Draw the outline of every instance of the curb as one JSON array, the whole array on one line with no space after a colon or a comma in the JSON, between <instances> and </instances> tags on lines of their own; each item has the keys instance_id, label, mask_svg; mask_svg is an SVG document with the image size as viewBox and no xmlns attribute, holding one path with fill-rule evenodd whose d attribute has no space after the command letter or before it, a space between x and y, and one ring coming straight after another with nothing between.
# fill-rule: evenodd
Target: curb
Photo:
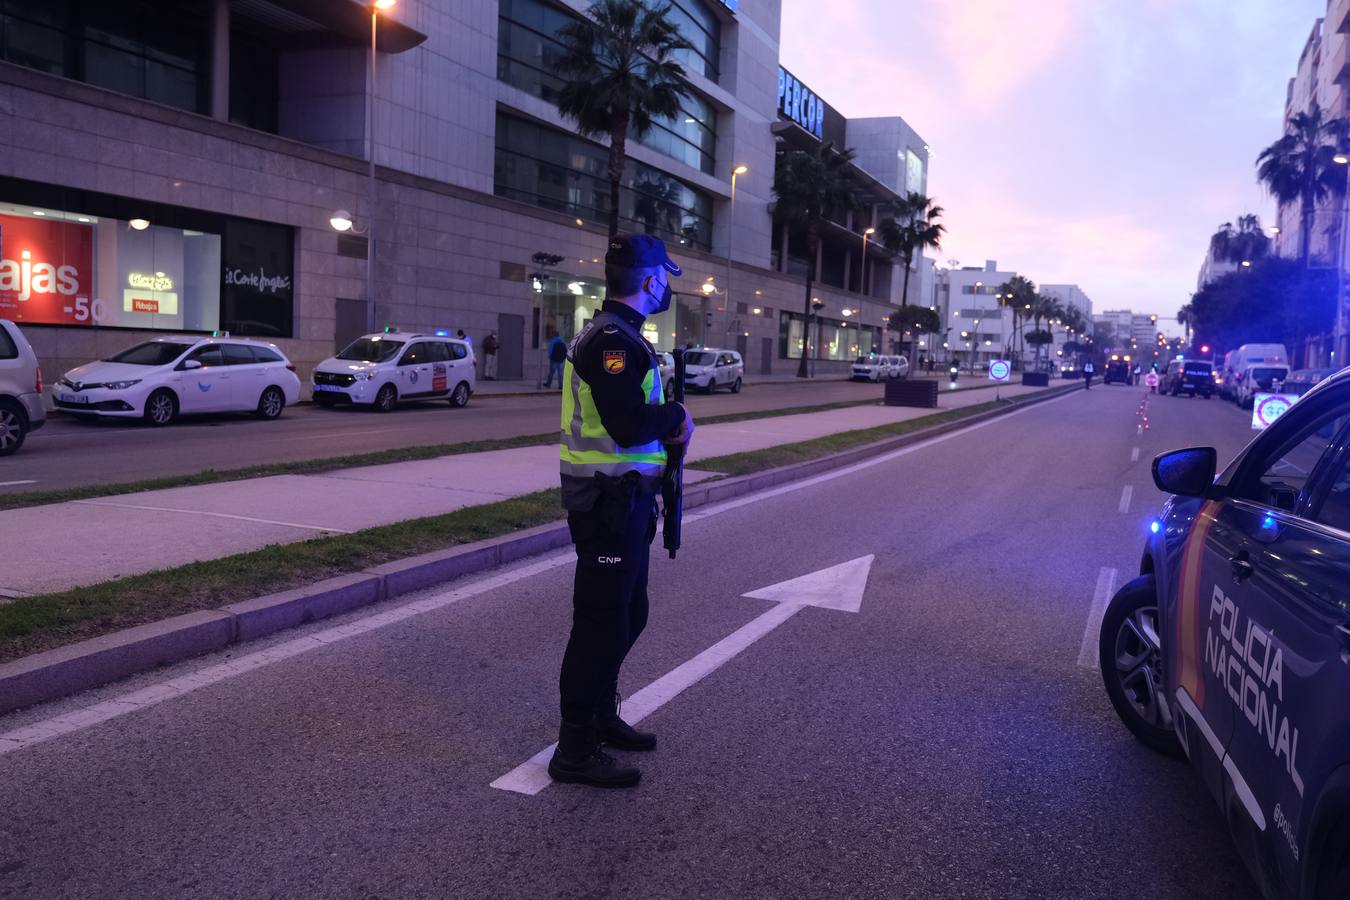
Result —
<instances>
[{"instance_id":1,"label":"curb","mask_svg":"<svg viewBox=\"0 0 1350 900\"><path fill-rule=\"evenodd\" d=\"M306 586L126 629L0 664L0 714L55 700L196 656L252 640L526 558L570 546L571 540L566 522L558 522L491 539L392 562ZM994 418L1081 389L1075 384L1028 395L1000 408L853 448L825 457L757 473L692 485L685 489L684 506L690 509L746 495L845 466Z\"/></svg>"}]
</instances>

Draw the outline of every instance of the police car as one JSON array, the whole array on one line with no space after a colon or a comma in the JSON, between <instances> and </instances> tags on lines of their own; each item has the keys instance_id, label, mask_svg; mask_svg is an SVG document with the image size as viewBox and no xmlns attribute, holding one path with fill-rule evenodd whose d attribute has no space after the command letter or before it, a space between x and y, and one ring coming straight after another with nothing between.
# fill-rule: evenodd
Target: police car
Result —
<instances>
[{"instance_id":1,"label":"police car","mask_svg":"<svg viewBox=\"0 0 1350 900\"><path fill-rule=\"evenodd\" d=\"M474 355L468 341L443 336L389 330L359 337L336 355L320 363L313 372L311 384L313 400L319 405L357 404L369 406L380 412L391 412L401 401L447 399L452 406L463 407L468 403L476 384Z\"/></svg>"},{"instance_id":2,"label":"police car","mask_svg":"<svg viewBox=\"0 0 1350 900\"><path fill-rule=\"evenodd\" d=\"M1308 900L1350 897L1350 368L1320 382L1265 431L1216 479L1217 453L1209 447L1166 452L1153 462L1154 481L1172 495L1152 529L1138 576L1119 591L1106 610L1100 637L1101 669L1107 692L1122 721L1143 743L1161 752L1186 757L1222 808L1240 852L1267 896Z\"/></svg>"}]
</instances>

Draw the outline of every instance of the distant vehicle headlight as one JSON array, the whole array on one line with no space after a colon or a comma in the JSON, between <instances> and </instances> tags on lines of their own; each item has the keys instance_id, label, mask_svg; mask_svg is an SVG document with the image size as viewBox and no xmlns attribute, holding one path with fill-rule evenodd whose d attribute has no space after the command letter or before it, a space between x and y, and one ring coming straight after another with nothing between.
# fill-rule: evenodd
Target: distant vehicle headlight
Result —
<instances>
[{"instance_id":1,"label":"distant vehicle headlight","mask_svg":"<svg viewBox=\"0 0 1350 900\"><path fill-rule=\"evenodd\" d=\"M112 390L125 390L141 382L141 379L131 379L133 380L116 381L104 383L106 388Z\"/></svg>"}]
</instances>

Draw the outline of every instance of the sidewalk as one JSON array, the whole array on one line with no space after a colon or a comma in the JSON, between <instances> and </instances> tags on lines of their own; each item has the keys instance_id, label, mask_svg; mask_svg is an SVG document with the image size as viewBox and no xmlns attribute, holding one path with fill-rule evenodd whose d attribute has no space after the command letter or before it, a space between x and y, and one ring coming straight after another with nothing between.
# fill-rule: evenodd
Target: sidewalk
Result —
<instances>
[{"instance_id":1,"label":"sidewalk","mask_svg":"<svg viewBox=\"0 0 1350 900\"><path fill-rule=\"evenodd\" d=\"M476 383L474 394L483 396L549 393L558 394L559 388L556 384L551 388L544 388L532 380L486 380L479 378ZM795 375L758 375L746 372L743 381L747 385L802 383ZM815 378L807 380L807 383L832 382L843 382L847 380L843 372L835 373L820 373Z\"/></svg>"},{"instance_id":2,"label":"sidewalk","mask_svg":"<svg viewBox=\"0 0 1350 900\"><path fill-rule=\"evenodd\" d=\"M325 535L346 533L405 520L431 516L558 486L556 445L547 445L341 470L315 475L289 475L132 494L0 512L0 534L4 535L5 564L0 574L0 597L44 593ZM865 406L699 427L691 446L687 479L691 484L709 475L697 471L697 460L812 439L830 434L885 425L931 414L931 409ZM956 409L993 400L992 388L941 394L938 409ZM1004 385L1002 395L1009 398L1043 389Z\"/></svg>"}]
</instances>

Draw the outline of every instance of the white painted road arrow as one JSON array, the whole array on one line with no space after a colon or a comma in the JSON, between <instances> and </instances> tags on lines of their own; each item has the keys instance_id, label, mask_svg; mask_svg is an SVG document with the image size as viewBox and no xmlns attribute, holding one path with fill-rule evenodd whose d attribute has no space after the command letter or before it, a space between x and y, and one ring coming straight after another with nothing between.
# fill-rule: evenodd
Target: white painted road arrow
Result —
<instances>
[{"instance_id":1,"label":"white painted road arrow","mask_svg":"<svg viewBox=\"0 0 1350 900\"><path fill-rule=\"evenodd\" d=\"M694 684L715 671L749 646L770 633L807 606L858 613L874 556L869 555L742 595L747 598L769 600L778 604L714 645L626 699L622 708L623 718L630 724L636 724ZM491 787L535 796L552 783L546 768L557 744L553 744L536 754L520 766L491 783Z\"/></svg>"}]
</instances>

